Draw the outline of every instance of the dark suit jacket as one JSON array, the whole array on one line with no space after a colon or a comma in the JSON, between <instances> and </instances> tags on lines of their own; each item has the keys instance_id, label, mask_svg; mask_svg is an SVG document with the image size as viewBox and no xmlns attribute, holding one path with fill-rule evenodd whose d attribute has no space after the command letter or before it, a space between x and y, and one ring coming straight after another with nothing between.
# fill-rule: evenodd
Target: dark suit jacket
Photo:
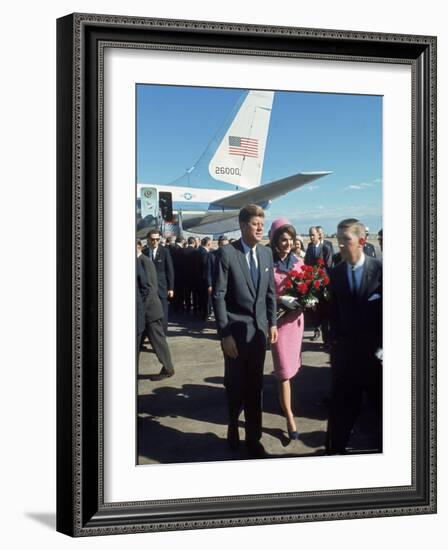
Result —
<instances>
[{"instance_id":1,"label":"dark suit jacket","mask_svg":"<svg viewBox=\"0 0 448 550\"><path fill-rule=\"evenodd\" d=\"M347 263L343 261L336 265L332 271L330 279L330 315L331 337L337 351L338 347L343 354L340 358L344 359L348 353L360 356L373 356L378 348L382 347L382 265L380 261L366 255L363 274L360 287L355 298L352 293L349 285L347 271Z\"/></svg>"},{"instance_id":2,"label":"dark suit jacket","mask_svg":"<svg viewBox=\"0 0 448 550\"><path fill-rule=\"evenodd\" d=\"M182 265L183 271L183 275L187 287L195 287L196 285L199 274L198 272L199 262L199 253L197 249L192 246L187 246L183 251Z\"/></svg>"},{"instance_id":3,"label":"dark suit jacket","mask_svg":"<svg viewBox=\"0 0 448 550\"><path fill-rule=\"evenodd\" d=\"M371 243L367 242L366 242L363 249L364 253L367 255L375 258L376 256L375 248L374 247Z\"/></svg>"},{"instance_id":4,"label":"dark suit jacket","mask_svg":"<svg viewBox=\"0 0 448 550\"><path fill-rule=\"evenodd\" d=\"M141 262L137 259L136 268L136 296L137 312L136 320L137 336L143 333L145 326L145 301L149 291L149 284L147 276L144 268Z\"/></svg>"},{"instance_id":5,"label":"dark suit jacket","mask_svg":"<svg viewBox=\"0 0 448 550\"><path fill-rule=\"evenodd\" d=\"M219 249L217 254L213 276L213 296L215 315L218 327L218 332L221 338L231 334L240 345L251 341L259 329L267 334L269 327L276 325L276 303L274 281L273 262L271 250L261 245L257 245L256 249L258 261L259 277L258 289L255 289L240 239Z\"/></svg>"},{"instance_id":6,"label":"dark suit jacket","mask_svg":"<svg viewBox=\"0 0 448 550\"><path fill-rule=\"evenodd\" d=\"M169 247L169 251L171 256L175 272L175 276L176 278L176 273L181 271L182 267L182 263L183 253L184 249L181 247L177 245L173 245Z\"/></svg>"},{"instance_id":7,"label":"dark suit jacket","mask_svg":"<svg viewBox=\"0 0 448 550\"><path fill-rule=\"evenodd\" d=\"M153 261L156 268L158 285L159 297L165 301L167 298L168 290L174 290L174 269L171 255L168 249L158 245L156 257ZM152 260L152 251L149 247L147 255Z\"/></svg>"},{"instance_id":8,"label":"dark suit jacket","mask_svg":"<svg viewBox=\"0 0 448 550\"><path fill-rule=\"evenodd\" d=\"M313 243L309 243L306 251L304 261L306 265L316 265L318 259L324 259L325 268L329 271L332 267L333 263L333 249L331 244L329 241L325 241L319 245L317 256L316 254Z\"/></svg>"},{"instance_id":9,"label":"dark suit jacket","mask_svg":"<svg viewBox=\"0 0 448 550\"><path fill-rule=\"evenodd\" d=\"M162 305L158 293L157 273L153 262L148 257L142 254L136 259L141 268L143 268L146 279L145 290L141 293L144 295L145 305L145 318L146 322L152 322L163 318L164 315Z\"/></svg>"},{"instance_id":10,"label":"dark suit jacket","mask_svg":"<svg viewBox=\"0 0 448 550\"><path fill-rule=\"evenodd\" d=\"M330 249L332 257L333 255L334 257L334 251L332 242L328 240L324 239L323 242L324 245Z\"/></svg>"},{"instance_id":11,"label":"dark suit jacket","mask_svg":"<svg viewBox=\"0 0 448 550\"><path fill-rule=\"evenodd\" d=\"M200 246L197 250L198 250L198 272L199 278L201 282L204 286L210 287L212 285L211 266L211 254L213 253L207 251L204 247Z\"/></svg>"}]
</instances>

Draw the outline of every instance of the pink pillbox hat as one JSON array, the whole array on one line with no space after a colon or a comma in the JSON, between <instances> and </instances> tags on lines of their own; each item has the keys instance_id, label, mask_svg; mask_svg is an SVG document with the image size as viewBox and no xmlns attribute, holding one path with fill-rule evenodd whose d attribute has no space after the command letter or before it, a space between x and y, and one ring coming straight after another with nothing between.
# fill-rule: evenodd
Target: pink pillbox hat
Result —
<instances>
[{"instance_id":1,"label":"pink pillbox hat","mask_svg":"<svg viewBox=\"0 0 448 550\"><path fill-rule=\"evenodd\" d=\"M278 218L272 222L271 227L269 232L270 238L278 228L283 226L286 225L291 225L290 221L286 218Z\"/></svg>"}]
</instances>

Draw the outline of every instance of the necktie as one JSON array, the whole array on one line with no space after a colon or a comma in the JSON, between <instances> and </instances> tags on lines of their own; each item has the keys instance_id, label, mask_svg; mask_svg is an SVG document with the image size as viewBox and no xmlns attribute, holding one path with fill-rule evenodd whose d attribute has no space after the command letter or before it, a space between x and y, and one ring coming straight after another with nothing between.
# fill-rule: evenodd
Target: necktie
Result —
<instances>
[{"instance_id":1,"label":"necktie","mask_svg":"<svg viewBox=\"0 0 448 550\"><path fill-rule=\"evenodd\" d=\"M258 285L258 270L255 261L255 253L254 249L251 249L250 254L250 272L251 276L255 289L257 289Z\"/></svg>"},{"instance_id":2,"label":"necktie","mask_svg":"<svg viewBox=\"0 0 448 550\"><path fill-rule=\"evenodd\" d=\"M355 296L357 295L357 288L355 274L355 268L353 265L351 268L352 292L354 297Z\"/></svg>"}]
</instances>

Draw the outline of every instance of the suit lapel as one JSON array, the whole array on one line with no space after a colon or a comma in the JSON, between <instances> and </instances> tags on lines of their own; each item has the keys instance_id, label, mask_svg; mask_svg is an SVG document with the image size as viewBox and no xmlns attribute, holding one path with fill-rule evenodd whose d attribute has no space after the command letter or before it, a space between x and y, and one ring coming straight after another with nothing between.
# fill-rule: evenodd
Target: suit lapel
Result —
<instances>
[{"instance_id":1,"label":"suit lapel","mask_svg":"<svg viewBox=\"0 0 448 550\"><path fill-rule=\"evenodd\" d=\"M264 254L261 253L261 247L257 244L256 251L258 266L258 270L259 274L258 281L258 286L256 294L258 295L258 292L259 294L262 283L262 278L265 271L266 266L264 262Z\"/></svg>"},{"instance_id":2,"label":"suit lapel","mask_svg":"<svg viewBox=\"0 0 448 550\"><path fill-rule=\"evenodd\" d=\"M249 268L241 241L239 240L236 247L238 260L248 286L253 296L257 295L256 294L256 290L254 287L252 279L250 273Z\"/></svg>"},{"instance_id":3,"label":"suit lapel","mask_svg":"<svg viewBox=\"0 0 448 550\"><path fill-rule=\"evenodd\" d=\"M345 260L342 264L342 268L340 274L340 281L341 289L346 296L348 300L353 300L353 294L350 287L348 279L348 270L347 263Z\"/></svg>"},{"instance_id":4,"label":"suit lapel","mask_svg":"<svg viewBox=\"0 0 448 550\"><path fill-rule=\"evenodd\" d=\"M368 256L366 254L365 259L365 261L364 268L362 276L360 288L358 293L359 299L362 299L367 292L369 288L370 283L372 274L371 271L371 263Z\"/></svg>"}]
</instances>

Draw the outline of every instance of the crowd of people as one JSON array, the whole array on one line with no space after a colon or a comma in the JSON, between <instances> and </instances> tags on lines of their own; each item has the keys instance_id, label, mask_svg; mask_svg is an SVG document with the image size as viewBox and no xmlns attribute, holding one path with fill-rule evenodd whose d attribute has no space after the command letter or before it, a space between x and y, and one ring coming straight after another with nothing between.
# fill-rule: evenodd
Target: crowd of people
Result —
<instances>
[{"instance_id":1,"label":"crowd of people","mask_svg":"<svg viewBox=\"0 0 448 550\"><path fill-rule=\"evenodd\" d=\"M375 452L382 451L382 263L376 256L375 248L368 240L368 228L359 220L352 218L340 221L336 234L339 251L335 253L332 243L325 238L322 226L312 226L309 230L309 243L306 249L292 224L285 218L276 219L271 225L268 245L261 244L265 230L263 209L256 205L248 205L239 212L241 239L234 240L222 235L214 251L210 237L163 238L159 230L153 229L148 234L146 248L137 240L137 348L138 352L146 335L163 367L152 379L159 380L174 375L174 370L166 338L169 300L173 310L195 315L204 323L214 315L224 359L224 384L227 398L228 420L227 441L233 451L241 445L238 423L242 410L245 418L245 443L250 456L261 459L265 454L262 439L262 407L263 373L266 351L270 347L278 389L279 400L286 422L288 437L295 441L301 437L291 405L291 381L301 368L301 352L305 321L314 327L313 341L322 336L324 350L330 354L331 384L326 449L327 454L343 454L347 452L351 432L367 396L376 415ZM329 300L321 298L313 309L307 310L297 297L286 290L289 275L301 270L303 266L321 270L329 282ZM382 250L382 229L377 237Z\"/></svg>"}]
</instances>

